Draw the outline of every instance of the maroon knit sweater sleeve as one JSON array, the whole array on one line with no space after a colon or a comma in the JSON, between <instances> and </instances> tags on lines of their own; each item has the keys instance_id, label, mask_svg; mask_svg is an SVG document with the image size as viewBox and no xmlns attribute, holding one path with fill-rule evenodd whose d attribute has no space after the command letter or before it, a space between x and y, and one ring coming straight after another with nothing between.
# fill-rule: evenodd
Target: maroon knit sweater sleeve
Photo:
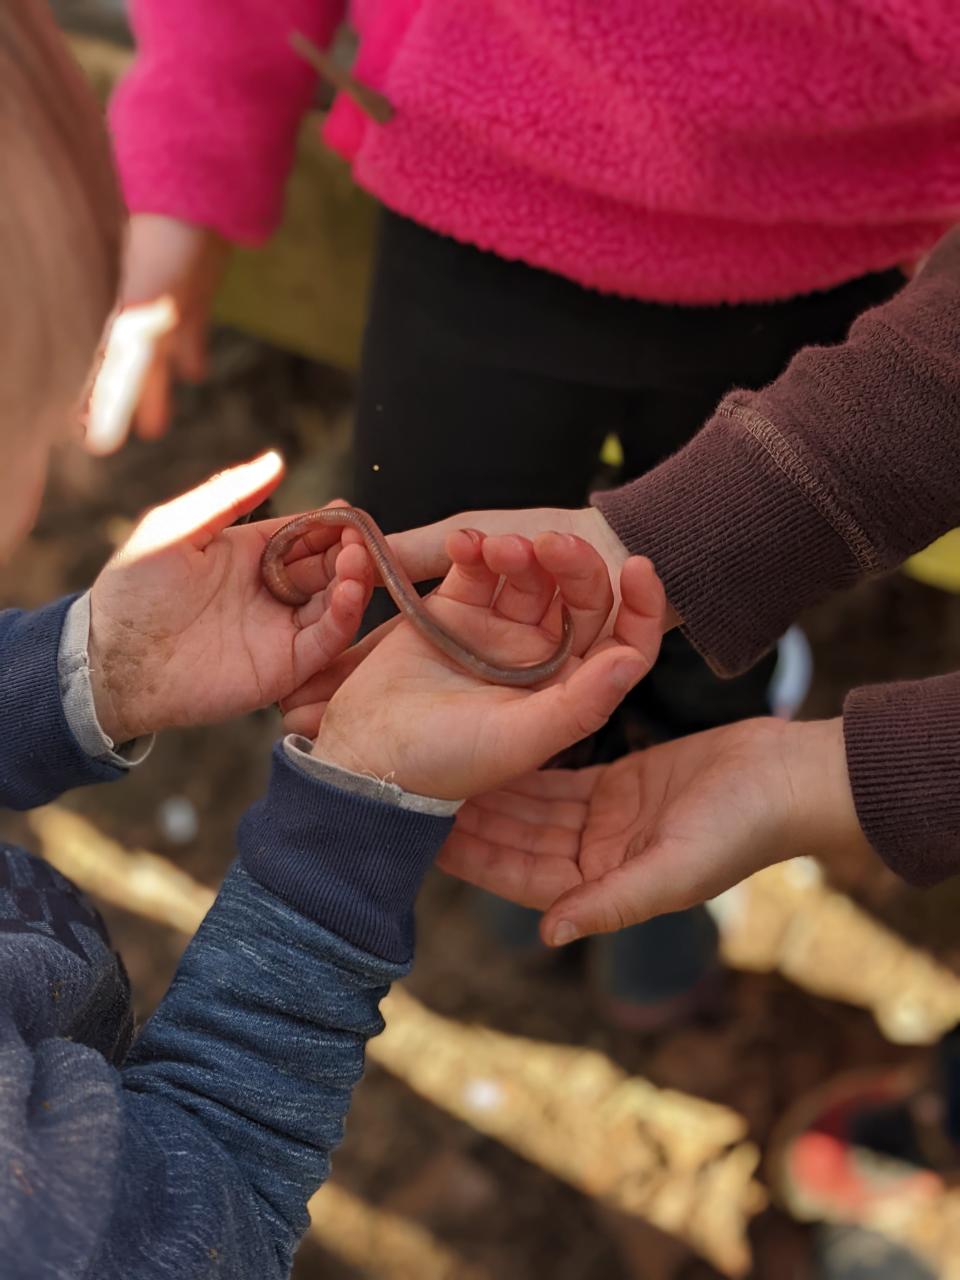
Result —
<instances>
[{"instance_id":1,"label":"maroon knit sweater sleeve","mask_svg":"<svg viewBox=\"0 0 960 1280\"><path fill-rule=\"evenodd\" d=\"M960 228L944 238L921 273L892 300L860 317L841 346L804 349L778 380L760 392L734 391L691 443L644 478L592 499L629 550L651 557L692 642L720 674L734 674L752 665L803 609L862 578L891 568L960 522ZM878 851L910 880L928 882L960 868L960 804L956 761L960 758L960 676L855 692L848 701L845 717L850 775L862 824Z\"/></svg>"},{"instance_id":2,"label":"maroon knit sweater sleeve","mask_svg":"<svg viewBox=\"0 0 960 1280\"><path fill-rule=\"evenodd\" d=\"M896 872L915 885L928 886L960 871L960 672L945 676L855 689L847 698L844 710L844 730L849 774L859 820L870 843Z\"/></svg>"}]
</instances>

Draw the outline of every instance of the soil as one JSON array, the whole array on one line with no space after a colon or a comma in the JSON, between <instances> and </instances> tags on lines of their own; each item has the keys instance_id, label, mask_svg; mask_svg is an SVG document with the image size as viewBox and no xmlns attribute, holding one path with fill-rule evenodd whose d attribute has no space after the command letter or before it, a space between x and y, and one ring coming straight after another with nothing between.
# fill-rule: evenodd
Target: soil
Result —
<instances>
[{"instance_id":1,"label":"soil","mask_svg":"<svg viewBox=\"0 0 960 1280\"><path fill-rule=\"evenodd\" d=\"M807 996L776 977L732 973L712 1019L656 1038L639 1039L606 1026L585 978L584 954L569 953L557 964L502 953L483 930L471 895L437 873L426 886L419 909L419 953L409 987L426 1004L448 1015L559 1042L587 1043L602 1049L631 1072L733 1106L748 1117L753 1137L762 1145L789 1100L843 1068L926 1059L923 1051L891 1048L867 1015ZM414 1095L380 1068L372 1067L357 1093L346 1140L335 1160L335 1180L366 1201L419 1222L467 1263L506 1280L703 1280L716 1273L678 1244L644 1226L620 1222L581 1195ZM343 377L231 334L218 334L211 384L181 396L175 428L159 443L135 442L115 458L101 462L72 451L56 468L38 528L3 579L2 604L34 605L88 584L138 512L271 443L285 449L291 474L275 505L278 512L316 505L338 493L348 443L352 387ZM237 723L165 737L149 763L120 787L99 788L69 797L69 802L122 842L159 851L207 885L216 886L231 859L235 822L264 784L269 745L279 729L272 712ZM868 679L927 675L960 666L960 600L895 575L819 608L803 622L815 652L816 678L805 713L834 715L847 688ZM883 920L954 967L960 966L956 926L960 884L922 895L900 885L876 860L829 866L832 878ZM104 912L133 979L138 1014L144 1018L163 993L183 945L180 936L113 909ZM793 1280L810 1275L809 1234L774 1207L754 1222L756 1277ZM297 1259L298 1280L346 1280L361 1273L309 1241ZM189 799L199 819L196 836L177 844L166 833L161 806L176 797Z\"/></svg>"}]
</instances>

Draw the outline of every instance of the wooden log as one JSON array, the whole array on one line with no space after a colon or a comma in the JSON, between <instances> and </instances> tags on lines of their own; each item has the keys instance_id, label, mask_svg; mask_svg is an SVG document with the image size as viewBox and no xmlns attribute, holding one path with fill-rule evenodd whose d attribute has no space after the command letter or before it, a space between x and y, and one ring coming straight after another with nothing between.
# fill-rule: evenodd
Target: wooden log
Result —
<instances>
[{"instance_id":1,"label":"wooden log","mask_svg":"<svg viewBox=\"0 0 960 1280\"><path fill-rule=\"evenodd\" d=\"M723 958L733 967L763 972L778 971L798 986L814 994L870 1010L884 1034L894 1044L931 1045L960 1021L960 979L920 949L910 945L826 883L819 865L811 859L797 859L770 867L732 890L715 904L721 932Z\"/></svg>"},{"instance_id":2,"label":"wooden log","mask_svg":"<svg viewBox=\"0 0 960 1280\"><path fill-rule=\"evenodd\" d=\"M398 987L383 1004L388 1029L372 1047L377 1061L425 1098L608 1207L643 1219L689 1244L726 1276L747 1274L751 1260L745 1229L751 1217L765 1206L767 1196L753 1178L760 1154L746 1138L746 1121L733 1110L630 1077L599 1051L536 1041L454 1021L431 1012Z\"/></svg>"},{"instance_id":3,"label":"wooden log","mask_svg":"<svg viewBox=\"0 0 960 1280\"><path fill-rule=\"evenodd\" d=\"M402 1216L371 1205L332 1180L319 1190L308 1205L311 1220L310 1237L330 1252L344 1259L364 1273L382 1280L494 1280L486 1270L467 1263L454 1252L441 1244L424 1228Z\"/></svg>"}]
</instances>

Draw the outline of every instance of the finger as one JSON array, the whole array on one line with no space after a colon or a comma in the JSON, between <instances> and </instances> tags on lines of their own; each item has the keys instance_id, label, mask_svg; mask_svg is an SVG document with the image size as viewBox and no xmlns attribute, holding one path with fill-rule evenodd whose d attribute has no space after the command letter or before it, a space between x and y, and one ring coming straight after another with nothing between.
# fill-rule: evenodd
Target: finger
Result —
<instances>
[{"instance_id":1,"label":"finger","mask_svg":"<svg viewBox=\"0 0 960 1280\"><path fill-rule=\"evenodd\" d=\"M534 796L528 796L505 789L484 793L474 798L473 804L477 809L504 815L522 822L537 826L554 826L576 831L582 830L587 816L588 809L586 803L564 797L552 800Z\"/></svg>"},{"instance_id":2,"label":"finger","mask_svg":"<svg viewBox=\"0 0 960 1280\"><path fill-rule=\"evenodd\" d=\"M93 454L104 455L114 452L125 440L160 338L171 331L178 318L172 298L166 297L148 305L129 308L117 316L110 331L102 363L95 380L87 410L86 446Z\"/></svg>"},{"instance_id":3,"label":"finger","mask_svg":"<svg viewBox=\"0 0 960 1280\"><path fill-rule=\"evenodd\" d=\"M584 824L585 812L581 811L579 823L566 827L547 820L543 822L530 821L487 807L467 804L458 816L458 825L462 831L489 843L519 849L535 855L576 859L580 848L580 835Z\"/></svg>"},{"instance_id":4,"label":"finger","mask_svg":"<svg viewBox=\"0 0 960 1280\"><path fill-rule=\"evenodd\" d=\"M169 353L162 341L155 349L154 356L145 372L134 417L137 434L144 440L160 439L165 433L169 424L172 410L171 368Z\"/></svg>"},{"instance_id":5,"label":"finger","mask_svg":"<svg viewBox=\"0 0 960 1280\"><path fill-rule=\"evenodd\" d=\"M614 635L620 642L630 645L643 657L649 668L653 666L658 655L665 622L666 598L664 589L651 561L643 557L632 557L624 563L621 573L621 602L614 625Z\"/></svg>"},{"instance_id":6,"label":"finger","mask_svg":"<svg viewBox=\"0 0 960 1280\"><path fill-rule=\"evenodd\" d=\"M497 596L494 608L497 614L516 622L536 624L540 622L556 593L556 586L552 577L538 563L530 540L516 535L487 536L482 543L483 560L489 570L499 578L505 579Z\"/></svg>"},{"instance_id":7,"label":"finger","mask_svg":"<svg viewBox=\"0 0 960 1280\"><path fill-rule=\"evenodd\" d=\"M594 788L608 766L597 765L586 768L573 770L561 769L540 769L513 780L504 790L521 795L554 799L567 799L587 802L591 798Z\"/></svg>"},{"instance_id":8,"label":"finger","mask_svg":"<svg viewBox=\"0 0 960 1280\"><path fill-rule=\"evenodd\" d=\"M453 564L437 591L438 595L465 604L489 608L495 598L500 577L489 569L483 559L483 535L473 530L457 530L448 538L447 549Z\"/></svg>"},{"instance_id":9,"label":"finger","mask_svg":"<svg viewBox=\"0 0 960 1280\"><path fill-rule=\"evenodd\" d=\"M224 529L261 504L280 482L284 471L284 462L278 452L270 451L251 461L221 472L193 490L148 513L135 532L127 548L128 553L139 553L186 541L197 550L202 550Z\"/></svg>"},{"instance_id":10,"label":"finger","mask_svg":"<svg viewBox=\"0 0 960 1280\"><path fill-rule=\"evenodd\" d=\"M354 579L338 582L331 588L322 616L316 622L298 631L294 641L294 678L298 687L317 672L326 668L347 648L360 626L369 597L361 581Z\"/></svg>"},{"instance_id":11,"label":"finger","mask_svg":"<svg viewBox=\"0 0 960 1280\"><path fill-rule=\"evenodd\" d=\"M284 715L283 720L283 729L285 734L296 734L311 739L316 738L324 715L329 704L325 702L319 703L307 703Z\"/></svg>"},{"instance_id":12,"label":"finger","mask_svg":"<svg viewBox=\"0 0 960 1280\"><path fill-rule=\"evenodd\" d=\"M479 839L457 826L447 839L438 861L438 866L449 874L523 906L543 910L580 882L580 874L575 862L566 858L537 857L523 851L494 845Z\"/></svg>"},{"instance_id":13,"label":"finger","mask_svg":"<svg viewBox=\"0 0 960 1280\"><path fill-rule=\"evenodd\" d=\"M473 511L459 514L427 526L392 534L388 538L389 545L414 582L443 577L450 565L447 543L450 534L455 530L466 527L476 528L487 534L520 534L532 537L542 530L567 527L573 513L565 509L530 509Z\"/></svg>"},{"instance_id":14,"label":"finger","mask_svg":"<svg viewBox=\"0 0 960 1280\"><path fill-rule=\"evenodd\" d=\"M614 602L614 593L605 562L590 544L575 535L547 532L534 539L534 552L538 562L554 579L560 598L570 612L574 628L574 654L583 654L602 632ZM560 601L557 601L546 625L558 634L560 629Z\"/></svg>"},{"instance_id":15,"label":"finger","mask_svg":"<svg viewBox=\"0 0 960 1280\"><path fill-rule=\"evenodd\" d=\"M341 543L365 546L362 536L358 535L356 539L348 539L344 536L354 531L350 527L333 524L317 524L301 535L286 553L284 560L289 565L300 559L327 551L331 553L327 561L332 578ZM257 524L265 536L269 537L290 522L295 516L287 515ZM350 506L344 499L335 499L325 505L322 509L340 508Z\"/></svg>"},{"instance_id":16,"label":"finger","mask_svg":"<svg viewBox=\"0 0 960 1280\"><path fill-rule=\"evenodd\" d=\"M178 375L183 381L194 384L202 383L207 378L208 362L207 333L208 329L206 312L202 313L187 320L176 337L174 357L174 364Z\"/></svg>"},{"instance_id":17,"label":"finger","mask_svg":"<svg viewBox=\"0 0 960 1280\"><path fill-rule=\"evenodd\" d=\"M319 620L327 608L326 590L339 582L354 581L360 584L363 594L363 609L369 604L374 588L374 570L372 561L364 546L354 545L346 548L338 547L332 575L329 568L330 553L310 557L296 562L288 567L288 576L295 585L312 598L298 610L297 618L301 626L308 626Z\"/></svg>"},{"instance_id":18,"label":"finger","mask_svg":"<svg viewBox=\"0 0 960 1280\"><path fill-rule=\"evenodd\" d=\"M557 946L593 934L613 932L648 920L657 915L682 910L713 895L706 885L699 894L685 872L682 848L652 842L647 848L595 880L579 886L552 905L541 923L541 936L547 945Z\"/></svg>"},{"instance_id":19,"label":"finger","mask_svg":"<svg viewBox=\"0 0 960 1280\"><path fill-rule=\"evenodd\" d=\"M443 577L451 566L451 560L447 546L448 539L453 532L469 522L464 516L455 516L427 526L390 535L388 541L392 551L403 565L412 581L416 582Z\"/></svg>"},{"instance_id":20,"label":"finger","mask_svg":"<svg viewBox=\"0 0 960 1280\"><path fill-rule=\"evenodd\" d=\"M646 665L632 649L614 646L598 651L570 672L566 678L502 707L503 763L506 771L520 774L600 729L626 694L646 672Z\"/></svg>"},{"instance_id":21,"label":"finger","mask_svg":"<svg viewBox=\"0 0 960 1280\"><path fill-rule=\"evenodd\" d=\"M281 700L280 705L285 714L307 704L328 701L347 678L399 622L400 618L396 617L383 624L345 652L328 670L319 672L308 680L299 688Z\"/></svg>"}]
</instances>

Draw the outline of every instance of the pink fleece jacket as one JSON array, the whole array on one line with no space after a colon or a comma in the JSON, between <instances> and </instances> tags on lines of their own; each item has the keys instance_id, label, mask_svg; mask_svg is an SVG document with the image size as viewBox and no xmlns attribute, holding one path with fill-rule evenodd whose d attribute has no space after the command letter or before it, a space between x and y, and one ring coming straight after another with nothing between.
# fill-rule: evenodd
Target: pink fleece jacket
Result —
<instances>
[{"instance_id":1,"label":"pink fleece jacket","mask_svg":"<svg viewBox=\"0 0 960 1280\"><path fill-rule=\"evenodd\" d=\"M362 37L356 76L385 94L396 110L390 124L377 126L341 96L325 125L328 142L351 161L357 181L394 210L442 233L609 292L686 304L776 299L825 287L923 254L960 214L960 3L956 0L433 0L355 0L353 17ZM259 243L276 225L299 122L311 101L314 77L287 44L295 28L325 46L344 17L345 0L132 0L140 57L115 99L112 115L123 182L131 210L165 213L214 228L236 241Z\"/></svg>"}]
</instances>

